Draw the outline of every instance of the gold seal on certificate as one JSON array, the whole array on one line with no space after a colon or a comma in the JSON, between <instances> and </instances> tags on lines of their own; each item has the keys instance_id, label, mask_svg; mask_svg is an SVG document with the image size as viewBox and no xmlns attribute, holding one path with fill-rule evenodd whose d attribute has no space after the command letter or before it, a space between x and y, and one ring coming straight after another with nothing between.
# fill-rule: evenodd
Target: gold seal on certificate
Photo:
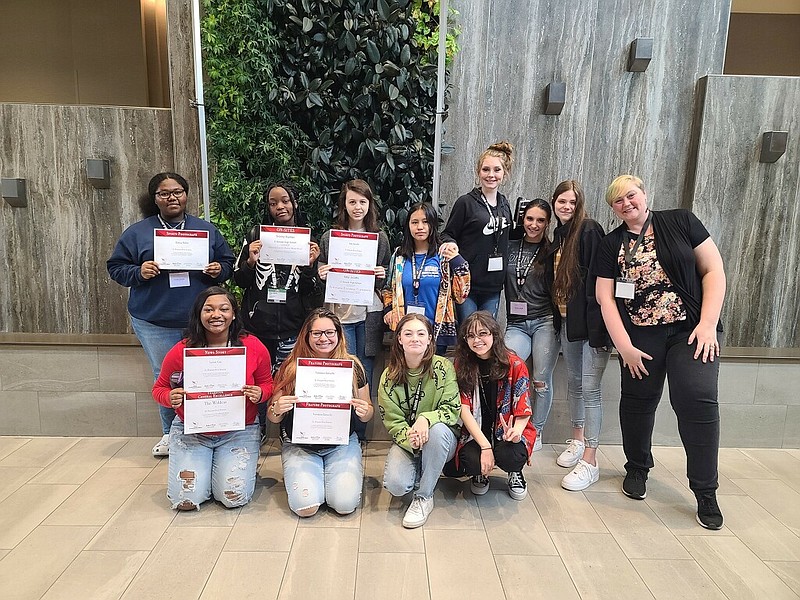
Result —
<instances>
[{"instance_id":1,"label":"gold seal on certificate","mask_svg":"<svg viewBox=\"0 0 800 600\"><path fill-rule=\"evenodd\" d=\"M323 444L342 445L348 443L350 434L351 404L353 393L353 360L314 358L299 358L297 362L295 393L297 400L293 411L292 444Z\"/></svg>"},{"instance_id":2,"label":"gold seal on certificate","mask_svg":"<svg viewBox=\"0 0 800 600\"><path fill-rule=\"evenodd\" d=\"M154 229L154 260L162 270L203 270L209 263L209 231L200 230Z\"/></svg>"},{"instance_id":3,"label":"gold seal on certificate","mask_svg":"<svg viewBox=\"0 0 800 600\"><path fill-rule=\"evenodd\" d=\"M260 230L260 239L262 246L259 256L259 262L276 264L305 266L309 265L310 255L310 237L311 229L303 227L290 227L261 225Z\"/></svg>"},{"instance_id":4,"label":"gold seal on certificate","mask_svg":"<svg viewBox=\"0 0 800 600\"><path fill-rule=\"evenodd\" d=\"M232 347L228 348L184 348L184 386L186 393L184 404L184 433L198 433L243 430L245 426L245 400L242 390L246 381L246 347Z\"/></svg>"}]
</instances>

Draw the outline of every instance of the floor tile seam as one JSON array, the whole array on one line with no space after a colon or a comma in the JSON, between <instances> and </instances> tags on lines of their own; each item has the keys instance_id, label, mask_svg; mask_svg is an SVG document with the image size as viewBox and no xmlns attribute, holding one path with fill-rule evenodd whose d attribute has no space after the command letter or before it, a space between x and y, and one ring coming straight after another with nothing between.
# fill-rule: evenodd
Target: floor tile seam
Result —
<instances>
[{"instance_id":1,"label":"floor tile seam","mask_svg":"<svg viewBox=\"0 0 800 600\"><path fill-rule=\"evenodd\" d=\"M17 487L9 491L5 497L0 497L0 504L9 497L15 493L24 486L30 484L31 480L39 474L44 469L39 467L7 467L10 468L22 468L37 469L37 472L33 474L24 481L20 483Z\"/></svg>"},{"instance_id":2,"label":"floor tile seam","mask_svg":"<svg viewBox=\"0 0 800 600\"><path fill-rule=\"evenodd\" d=\"M800 527L797 531L788 524L784 522L781 518L756 498L747 493L747 497L752 499L760 507L774 518L782 525L792 533L800 538ZM746 480L749 481L783 481L780 479L760 479L758 480ZM800 495L800 491L796 490L790 486L786 487Z\"/></svg>"},{"instance_id":3,"label":"floor tile seam","mask_svg":"<svg viewBox=\"0 0 800 600\"><path fill-rule=\"evenodd\" d=\"M10 455L21 449L31 441L35 437L21 436L15 436L11 435L7 436L3 435L2 438L18 439L22 439L27 440L18 447L3 455L0 455L0 462Z\"/></svg>"},{"instance_id":4,"label":"floor tile seam","mask_svg":"<svg viewBox=\"0 0 800 600\"><path fill-rule=\"evenodd\" d=\"M722 536L716 536L710 531L705 535L694 535L676 536L678 540L683 546L701 570L706 576L720 591L725 598L731 598L726 594L725 594L717 580L710 571L706 569L702 563L698 560L684 542L683 538L694 540L706 538L714 539ZM737 536L734 535L735 539L745 547L757 560L761 560L749 546ZM766 564L764 565L769 571L774 573Z\"/></svg>"},{"instance_id":5,"label":"floor tile seam","mask_svg":"<svg viewBox=\"0 0 800 600\"><path fill-rule=\"evenodd\" d=\"M66 447L61 452L50 457L50 459L45 465L4 465L0 464L0 466L26 466L44 469L48 467L61 456L77 444L82 438L78 437L73 438L69 436L37 436L37 439L68 439L74 441ZM24 449L28 444L25 444L8 455L1 460L0 463L10 456ZM31 441L35 438L32 438L28 441Z\"/></svg>"},{"instance_id":6,"label":"floor tile seam","mask_svg":"<svg viewBox=\"0 0 800 600\"><path fill-rule=\"evenodd\" d=\"M755 455L747 453L747 450L762 449L760 448L747 448L739 450L743 455L763 468L767 471L774 474L776 479L783 479L780 474L775 472L770 466L761 460ZM786 455L793 461L791 462L797 461L796 469L800 470L800 459L796 458L792 453L784 452L784 447L779 449L771 449L780 451L782 455Z\"/></svg>"},{"instance_id":7,"label":"floor tile seam","mask_svg":"<svg viewBox=\"0 0 800 600\"><path fill-rule=\"evenodd\" d=\"M679 560L694 563L707 578L710 583L714 586L722 597L729 598L723 591L712 577L692 555L687 549L685 549L690 558L683 559L668 559L671 560ZM648 585L642 573L637 569L636 565L632 561L632 565L637 574L644 583L645 586L654 598L657 598L655 591ZM632 559L638 561L656 561L663 562L664 559L657 559L641 558L639 559Z\"/></svg>"},{"instance_id":8,"label":"floor tile seam","mask_svg":"<svg viewBox=\"0 0 800 600\"><path fill-rule=\"evenodd\" d=\"M219 550L217 555L211 567L208 571L204 582L197 596L198 599L202 597L214 571L215 570L224 551L225 546L230 538L233 528L233 526L230 526L227 536L225 538L224 542L220 544ZM238 520L238 514L237 517Z\"/></svg>"},{"instance_id":9,"label":"floor tile seam","mask_svg":"<svg viewBox=\"0 0 800 600\"><path fill-rule=\"evenodd\" d=\"M89 544L94 537L93 535L81 549L64 568L58 575L50 584L47 588L42 594L39 598L44 597L49 591L60 579L66 572L70 568L86 549ZM99 532L102 527L97 527L97 532L95 532L95 536ZM59 527L59 525L48 525L45 527Z\"/></svg>"}]
</instances>

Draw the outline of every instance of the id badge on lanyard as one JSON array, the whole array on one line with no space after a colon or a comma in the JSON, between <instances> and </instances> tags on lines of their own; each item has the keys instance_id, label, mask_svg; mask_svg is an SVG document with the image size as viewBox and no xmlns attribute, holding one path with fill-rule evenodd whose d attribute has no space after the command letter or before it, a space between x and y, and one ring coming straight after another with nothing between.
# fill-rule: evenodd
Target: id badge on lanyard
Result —
<instances>
[{"instance_id":1,"label":"id badge on lanyard","mask_svg":"<svg viewBox=\"0 0 800 600\"><path fill-rule=\"evenodd\" d=\"M286 288L268 287L267 292L267 303L286 303L287 292Z\"/></svg>"},{"instance_id":2,"label":"id badge on lanyard","mask_svg":"<svg viewBox=\"0 0 800 600\"><path fill-rule=\"evenodd\" d=\"M622 299L633 299L635 294L635 284L634 280L620 277L615 280L615 297Z\"/></svg>"},{"instance_id":3,"label":"id badge on lanyard","mask_svg":"<svg viewBox=\"0 0 800 600\"><path fill-rule=\"evenodd\" d=\"M492 255L489 257L487 269L490 272L503 271L503 259L502 255L497 255Z\"/></svg>"}]
</instances>

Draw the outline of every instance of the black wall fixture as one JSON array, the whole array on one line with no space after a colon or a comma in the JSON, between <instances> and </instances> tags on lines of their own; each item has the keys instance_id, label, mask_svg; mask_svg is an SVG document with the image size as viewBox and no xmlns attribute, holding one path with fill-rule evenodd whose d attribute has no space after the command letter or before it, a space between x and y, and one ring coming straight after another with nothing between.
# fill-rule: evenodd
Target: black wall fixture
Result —
<instances>
[{"instance_id":1,"label":"black wall fixture","mask_svg":"<svg viewBox=\"0 0 800 600\"><path fill-rule=\"evenodd\" d=\"M2 178L1 184L1 193L4 199L10 206L20 208L27 207L27 199L26 180L17 178Z\"/></svg>"},{"instance_id":2,"label":"black wall fixture","mask_svg":"<svg viewBox=\"0 0 800 600\"><path fill-rule=\"evenodd\" d=\"M762 143L759 161L763 163L775 163L785 152L787 147L788 137L788 131L770 131L764 133L762 137Z\"/></svg>"},{"instance_id":3,"label":"black wall fixture","mask_svg":"<svg viewBox=\"0 0 800 600\"><path fill-rule=\"evenodd\" d=\"M627 70L630 72L644 72L648 67L653 55L653 38L645 37L634 39L630 46Z\"/></svg>"},{"instance_id":4,"label":"black wall fixture","mask_svg":"<svg viewBox=\"0 0 800 600\"><path fill-rule=\"evenodd\" d=\"M549 115L557 115L561 114L565 103L566 93L566 82L552 82L546 86L545 95L544 114Z\"/></svg>"}]
</instances>

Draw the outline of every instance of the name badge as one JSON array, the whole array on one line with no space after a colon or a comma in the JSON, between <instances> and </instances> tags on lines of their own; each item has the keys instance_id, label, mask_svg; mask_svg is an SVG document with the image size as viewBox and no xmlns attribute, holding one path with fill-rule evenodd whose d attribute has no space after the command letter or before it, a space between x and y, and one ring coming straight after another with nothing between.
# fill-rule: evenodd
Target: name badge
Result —
<instances>
[{"instance_id":1,"label":"name badge","mask_svg":"<svg viewBox=\"0 0 800 600\"><path fill-rule=\"evenodd\" d=\"M278 288L268 287L267 294L267 303L286 303L287 292L286 288Z\"/></svg>"},{"instance_id":2,"label":"name badge","mask_svg":"<svg viewBox=\"0 0 800 600\"><path fill-rule=\"evenodd\" d=\"M499 271L503 270L503 256L491 256L489 258L487 270L490 272Z\"/></svg>"},{"instance_id":3,"label":"name badge","mask_svg":"<svg viewBox=\"0 0 800 600\"><path fill-rule=\"evenodd\" d=\"M623 299L633 299L635 291L635 283L633 280L622 278L617 278L615 288L615 297Z\"/></svg>"},{"instance_id":4,"label":"name badge","mask_svg":"<svg viewBox=\"0 0 800 600\"><path fill-rule=\"evenodd\" d=\"M170 288L189 287L190 285L190 276L188 270L183 272L169 272L169 284Z\"/></svg>"},{"instance_id":5,"label":"name badge","mask_svg":"<svg viewBox=\"0 0 800 600\"><path fill-rule=\"evenodd\" d=\"M526 302L520 301L510 301L510 314L515 315L519 315L526 316L528 312L528 307Z\"/></svg>"},{"instance_id":6,"label":"name badge","mask_svg":"<svg viewBox=\"0 0 800 600\"><path fill-rule=\"evenodd\" d=\"M420 314L425 315L425 307L420 305L407 305L406 310L406 314Z\"/></svg>"}]
</instances>

